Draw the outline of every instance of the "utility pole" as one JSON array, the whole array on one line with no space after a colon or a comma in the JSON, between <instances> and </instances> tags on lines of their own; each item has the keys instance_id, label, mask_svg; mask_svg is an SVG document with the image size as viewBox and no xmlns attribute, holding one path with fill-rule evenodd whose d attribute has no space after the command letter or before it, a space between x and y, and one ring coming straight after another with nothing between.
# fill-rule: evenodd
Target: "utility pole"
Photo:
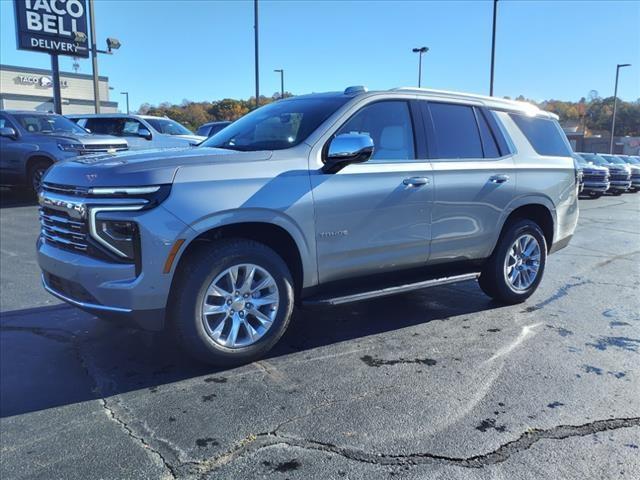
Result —
<instances>
[{"instance_id":1,"label":"utility pole","mask_svg":"<svg viewBox=\"0 0 640 480\"><path fill-rule=\"evenodd\" d=\"M283 99L284 97L284 70L282 69L275 69L274 72L279 73L280 73L281 86L280 91L281 91L280 95L280 99Z\"/></svg>"},{"instance_id":2,"label":"utility pole","mask_svg":"<svg viewBox=\"0 0 640 480\"><path fill-rule=\"evenodd\" d=\"M254 0L254 31L255 53L255 94L256 108L260 107L259 106L259 55L259 40L258 17L258 0Z\"/></svg>"},{"instance_id":3,"label":"utility pole","mask_svg":"<svg viewBox=\"0 0 640 480\"><path fill-rule=\"evenodd\" d=\"M494 78L495 56L496 30L497 8L498 0L494 0L493 5L493 16L492 39L491 61L490 80L490 96L494 96Z\"/></svg>"},{"instance_id":4,"label":"utility pole","mask_svg":"<svg viewBox=\"0 0 640 480\"><path fill-rule=\"evenodd\" d=\"M419 59L418 78L418 88L422 87L421 86L421 82L422 62L422 55L430 50L429 49L428 47L423 46L423 47L414 48L413 47L412 52L420 54L419 55Z\"/></svg>"},{"instance_id":5,"label":"utility pole","mask_svg":"<svg viewBox=\"0 0 640 480\"><path fill-rule=\"evenodd\" d=\"M617 95L619 72L620 68L631 66L631 64L617 64L616 71L615 85L614 92L614 102L612 122L610 143L610 147L609 154L613 154L614 139L615 129L616 113L617 109Z\"/></svg>"},{"instance_id":6,"label":"utility pole","mask_svg":"<svg viewBox=\"0 0 640 480\"><path fill-rule=\"evenodd\" d=\"M99 81L99 77L97 53L95 25L94 0L89 0L90 29L90 34L92 66L93 83L94 93L94 109L96 114L100 113L100 104Z\"/></svg>"}]
</instances>

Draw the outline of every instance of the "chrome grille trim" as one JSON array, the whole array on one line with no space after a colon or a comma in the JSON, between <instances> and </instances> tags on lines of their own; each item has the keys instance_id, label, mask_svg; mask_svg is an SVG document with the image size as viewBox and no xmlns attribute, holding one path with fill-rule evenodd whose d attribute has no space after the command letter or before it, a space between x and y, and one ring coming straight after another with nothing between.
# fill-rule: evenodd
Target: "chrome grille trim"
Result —
<instances>
[{"instance_id":1,"label":"chrome grille trim","mask_svg":"<svg viewBox=\"0 0 640 480\"><path fill-rule=\"evenodd\" d=\"M51 210L46 207L40 207L40 215L41 233L45 241L57 247L77 252L86 253L88 249L87 232L87 227L85 222L67 217L64 213L58 210Z\"/></svg>"}]
</instances>

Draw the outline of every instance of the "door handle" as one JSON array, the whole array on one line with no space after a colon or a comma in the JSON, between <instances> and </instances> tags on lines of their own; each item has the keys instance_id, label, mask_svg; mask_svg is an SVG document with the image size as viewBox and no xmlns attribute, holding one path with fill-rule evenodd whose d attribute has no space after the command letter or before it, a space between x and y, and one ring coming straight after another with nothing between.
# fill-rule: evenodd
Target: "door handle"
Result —
<instances>
[{"instance_id":1,"label":"door handle","mask_svg":"<svg viewBox=\"0 0 640 480\"><path fill-rule=\"evenodd\" d=\"M502 174L498 174L490 177L489 180L490 182L498 184L504 183L508 181L510 177L507 175Z\"/></svg>"},{"instance_id":2,"label":"door handle","mask_svg":"<svg viewBox=\"0 0 640 480\"><path fill-rule=\"evenodd\" d=\"M428 178L424 177L411 177L409 178L405 178L402 183L406 186L415 187L424 186L422 185L427 185L429 182Z\"/></svg>"}]
</instances>

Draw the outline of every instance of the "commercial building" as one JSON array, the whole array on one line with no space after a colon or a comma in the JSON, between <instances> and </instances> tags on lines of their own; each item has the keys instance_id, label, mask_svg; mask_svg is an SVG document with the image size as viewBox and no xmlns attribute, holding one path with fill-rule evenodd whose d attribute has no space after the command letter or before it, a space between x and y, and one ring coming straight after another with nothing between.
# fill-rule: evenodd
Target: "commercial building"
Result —
<instances>
[{"instance_id":1,"label":"commercial building","mask_svg":"<svg viewBox=\"0 0 640 480\"><path fill-rule=\"evenodd\" d=\"M53 111L53 95L51 70L5 65L0 65L0 109L8 109ZM71 114L94 113L93 79L91 75L66 72L60 72L61 84L62 114ZM99 85L101 113L118 113L118 103L109 101L109 77L99 76Z\"/></svg>"}]
</instances>

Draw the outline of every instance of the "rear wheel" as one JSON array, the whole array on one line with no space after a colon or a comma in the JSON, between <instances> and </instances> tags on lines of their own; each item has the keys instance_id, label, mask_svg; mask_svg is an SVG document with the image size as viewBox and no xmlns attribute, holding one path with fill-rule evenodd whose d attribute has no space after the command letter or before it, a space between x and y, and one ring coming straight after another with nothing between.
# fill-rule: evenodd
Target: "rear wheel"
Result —
<instances>
[{"instance_id":1,"label":"rear wheel","mask_svg":"<svg viewBox=\"0 0 640 480\"><path fill-rule=\"evenodd\" d=\"M594 192L589 194L590 198L597 199L601 197L602 195L602 193L598 193Z\"/></svg>"},{"instance_id":2,"label":"rear wheel","mask_svg":"<svg viewBox=\"0 0 640 480\"><path fill-rule=\"evenodd\" d=\"M43 176L51 164L51 162L47 160L36 160L30 165L28 173L28 178L29 186L33 194L36 196L41 185Z\"/></svg>"},{"instance_id":3,"label":"rear wheel","mask_svg":"<svg viewBox=\"0 0 640 480\"><path fill-rule=\"evenodd\" d=\"M286 330L292 313L294 301L292 277L285 262L272 249L253 241L239 239L218 241L200 249L186 259L187 264L178 275L171 311L173 324L183 349L201 361L216 365L234 365L252 361L261 357L274 346Z\"/></svg>"},{"instance_id":4,"label":"rear wheel","mask_svg":"<svg viewBox=\"0 0 640 480\"><path fill-rule=\"evenodd\" d=\"M479 285L486 294L499 301L509 304L521 303L534 293L541 281L546 263L547 249L544 234L536 223L527 219L522 219L513 222L505 228L493 253L484 268L479 279Z\"/></svg>"}]
</instances>

